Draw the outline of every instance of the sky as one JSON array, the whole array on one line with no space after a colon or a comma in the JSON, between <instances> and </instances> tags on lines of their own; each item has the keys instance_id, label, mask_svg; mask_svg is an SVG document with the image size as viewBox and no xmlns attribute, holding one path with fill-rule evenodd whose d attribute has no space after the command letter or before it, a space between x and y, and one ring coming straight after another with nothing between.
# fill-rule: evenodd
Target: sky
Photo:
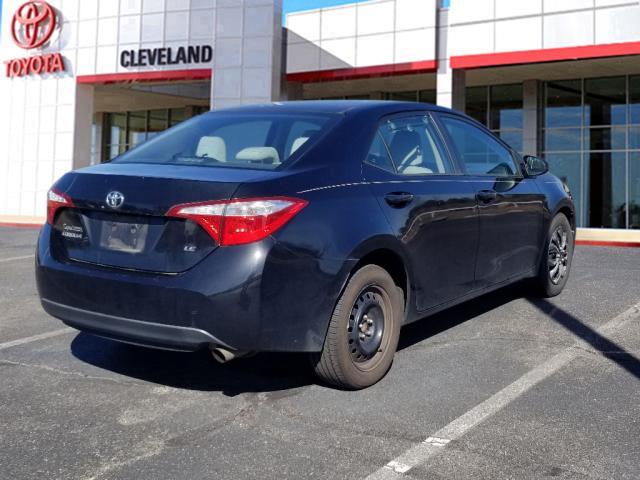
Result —
<instances>
[{"instance_id":1,"label":"sky","mask_svg":"<svg viewBox=\"0 0 640 480\"><path fill-rule=\"evenodd\" d=\"M294 11L298 11L314 9L331 6L342 5L344 4L357 3L364 0L283 0L284 14Z\"/></svg>"}]
</instances>

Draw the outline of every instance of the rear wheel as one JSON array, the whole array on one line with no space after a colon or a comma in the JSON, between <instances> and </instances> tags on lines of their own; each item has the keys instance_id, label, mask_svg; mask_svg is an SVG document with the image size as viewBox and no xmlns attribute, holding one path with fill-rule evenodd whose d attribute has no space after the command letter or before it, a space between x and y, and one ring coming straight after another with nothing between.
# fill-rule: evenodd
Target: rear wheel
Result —
<instances>
[{"instance_id":1,"label":"rear wheel","mask_svg":"<svg viewBox=\"0 0 640 480\"><path fill-rule=\"evenodd\" d=\"M312 355L312 364L317 375L330 384L349 389L361 389L374 384L384 377L391 365L397 346L404 313L404 296L402 291L394 282L388 272L376 265L367 265L358 270L350 279L333 312L322 352Z\"/></svg>"},{"instance_id":2,"label":"rear wheel","mask_svg":"<svg viewBox=\"0 0 640 480\"><path fill-rule=\"evenodd\" d=\"M564 214L558 214L551 223L545 245L545 251L542 257L536 281L541 294L547 297L552 297L561 293L565 286L569 276L572 260L574 244L573 232L568 219Z\"/></svg>"}]
</instances>

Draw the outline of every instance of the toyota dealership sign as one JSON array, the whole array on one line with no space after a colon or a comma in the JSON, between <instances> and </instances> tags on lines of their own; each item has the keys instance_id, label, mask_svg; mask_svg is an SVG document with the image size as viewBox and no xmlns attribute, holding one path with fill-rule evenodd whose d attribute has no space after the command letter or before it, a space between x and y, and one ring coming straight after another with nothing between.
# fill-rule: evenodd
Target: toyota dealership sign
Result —
<instances>
[{"instance_id":1,"label":"toyota dealership sign","mask_svg":"<svg viewBox=\"0 0 640 480\"><path fill-rule=\"evenodd\" d=\"M56 10L45 1L29 1L20 6L16 11L11 22L11 35L14 42L18 47L30 51L36 51L48 45L59 24ZM49 53L47 54L36 54L28 57L9 60L5 62L7 77L20 77L30 75L40 75L66 71L61 53Z\"/></svg>"}]
</instances>

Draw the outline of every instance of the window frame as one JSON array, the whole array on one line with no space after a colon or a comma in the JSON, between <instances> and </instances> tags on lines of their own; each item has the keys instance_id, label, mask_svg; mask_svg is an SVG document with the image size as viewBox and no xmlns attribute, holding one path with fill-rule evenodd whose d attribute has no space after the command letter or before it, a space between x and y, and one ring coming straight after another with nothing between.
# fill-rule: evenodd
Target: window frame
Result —
<instances>
[{"instance_id":1,"label":"window frame","mask_svg":"<svg viewBox=\"0 0 640 480\"><path fill-rule=\"evenodd\" d=\"M440 128L441 134L446 138L446 142L456 160L464 175L468 176L493 177L521 179L525 178L523 172L522 157L496 134L474 119L453 113L445 112L438 112L435 116ZM478 130L493 139L499 144L504 147L511 157L516 169L516 173L512 175L497 175L489 173L472 173L468 172L466 164L462 156L458 150L451 136L443 122L443 118L452 118L468 125Z\"/></svg>"},{"instance_id":2,"label":"window frame","mask_svg":"<svg viewBox=\"0 0 640 480\"><path fill-rule=\"evenodd\" d=\"M442 130L432 111L428 110L417 110L390 114L381 117L377 123L373 134L370 139L368 148L363 163L382 171L392 174L399 178L421 178L444 177L465 175L450 149L446 139L443 135ZM380 132L382 125L389 120L413 117L428 117L432 123L437 137L435 140L440 142L443 148L442 154L446 157L451 167L451 172L443 173L413 173L407 174L398 172L397 166L395 161L384 137ZM373 143L376 135L379 135L382 142L385 147L393 168L393 172L367 161L367 157Z\"/></svg>"}]
</instances>

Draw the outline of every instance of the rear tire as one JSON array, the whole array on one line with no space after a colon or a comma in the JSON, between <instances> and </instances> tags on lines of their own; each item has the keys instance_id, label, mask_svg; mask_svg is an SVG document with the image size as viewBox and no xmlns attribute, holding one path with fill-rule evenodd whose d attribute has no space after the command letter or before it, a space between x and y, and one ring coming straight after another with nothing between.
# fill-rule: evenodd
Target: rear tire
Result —
<instances>
[{"instance_id":1,"label":"rear tire","mask_svg":"<svg viewBox=\"0 0 640 480\"><path fill-rule=\"evenodd\" d=\"M401 325L404 317L404 295L387 271L376 265L367 265L358 270L351 278L336 305L329 326L322 352L312 354L311 361L316 374L327 383L342 388L354 390L365 388L374 384L384 377L391 366L398 342Z\"/></svg>"},{"instance_id":2,"label":"rear tire","mask_svg":"<svg viewBox=\"0 0 640 480\"><path fill-rule=\"evenodd\" d=\"M542 255L537 276L535 282L541 295L545 297L553 297L559 295L564 288L568 280L571 268L574 246L574 234L569 221L564 214L558 214L553 219L546 237L543 255Z\"/></svg>"}]
</instances>

